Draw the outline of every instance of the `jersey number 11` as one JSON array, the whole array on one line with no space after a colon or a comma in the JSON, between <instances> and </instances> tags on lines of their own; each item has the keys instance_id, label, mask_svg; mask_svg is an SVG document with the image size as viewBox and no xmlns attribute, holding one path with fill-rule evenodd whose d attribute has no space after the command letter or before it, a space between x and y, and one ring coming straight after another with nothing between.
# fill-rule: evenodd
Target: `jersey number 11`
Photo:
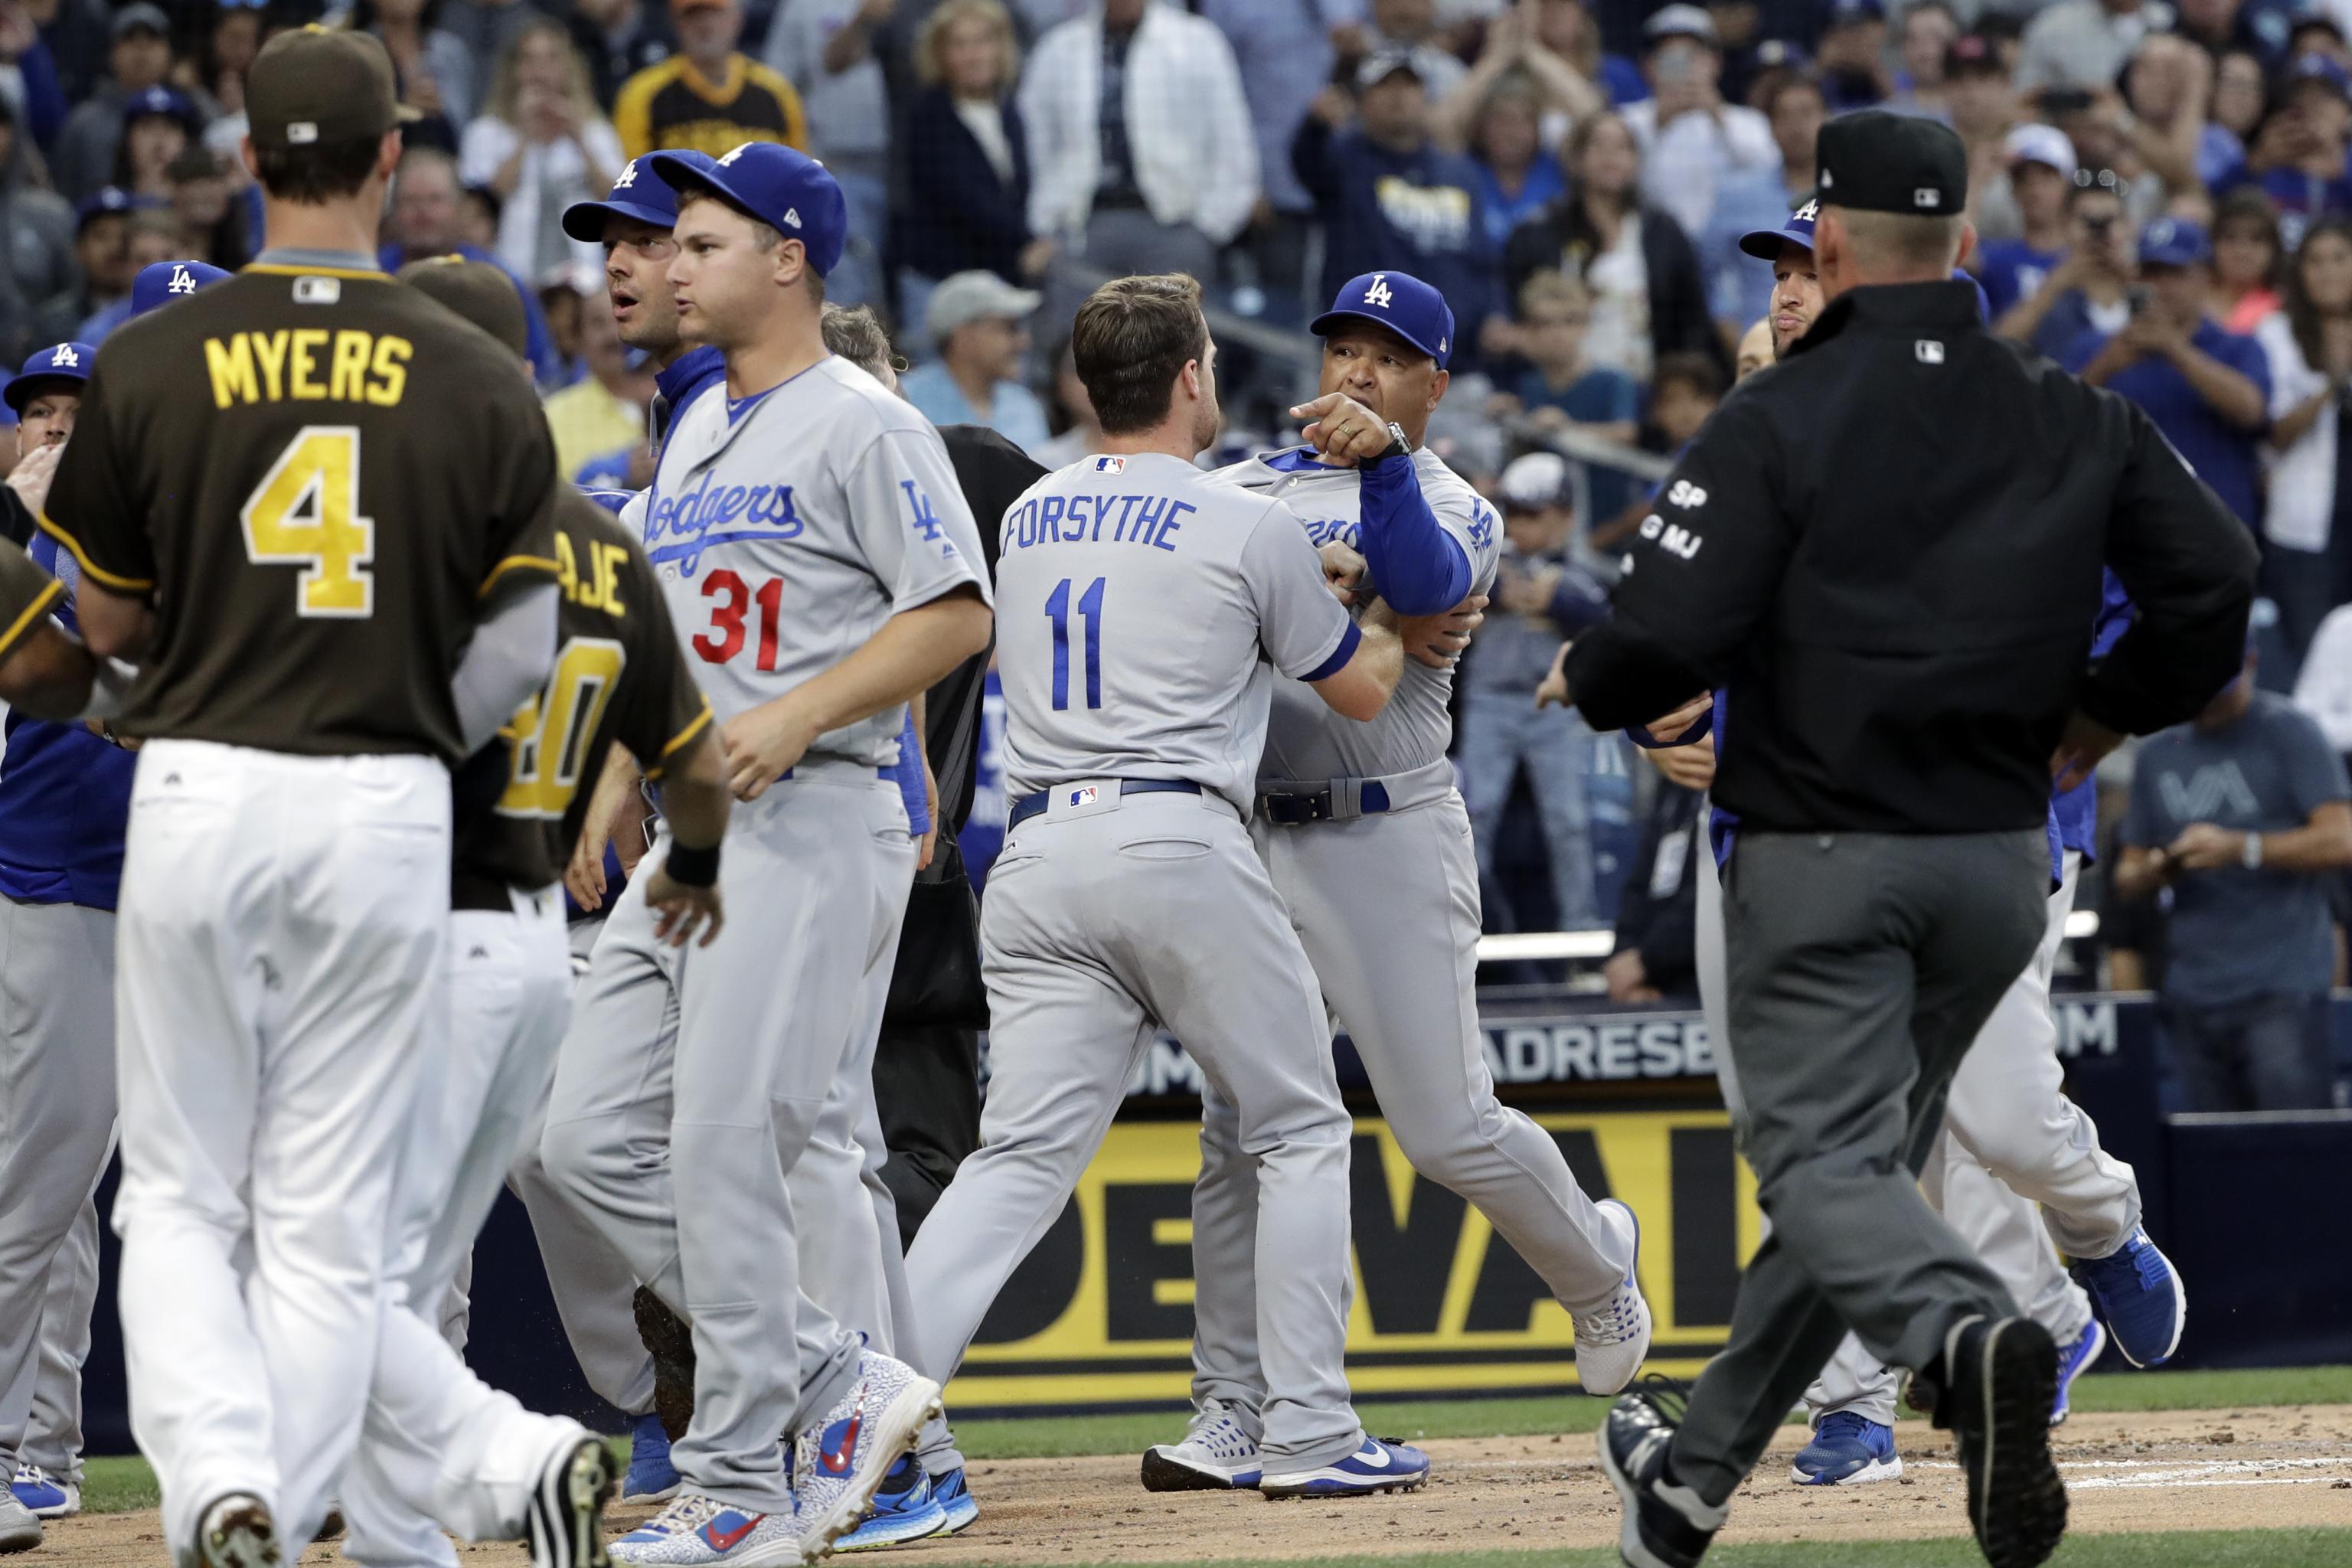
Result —
<instances>
[{"instance_id":1,"label":"jersey number 11","mask_svg":"<svg viewBox=\"0 0 2352 1568\"><path fill-rule=\"evenodd\" d=\"M1102 706L1100 660L1101 616L1107 579L1097 577L1077 600L1077 612L1084 620L1084 656L1086 688L1086 709L1097 710ZM1072 579L1064 579L1046 600L1046 612L1053 624L1054 664L1052 708L1057 711L1069 708L1069 616Z\"/></svg>"}]
</instances>

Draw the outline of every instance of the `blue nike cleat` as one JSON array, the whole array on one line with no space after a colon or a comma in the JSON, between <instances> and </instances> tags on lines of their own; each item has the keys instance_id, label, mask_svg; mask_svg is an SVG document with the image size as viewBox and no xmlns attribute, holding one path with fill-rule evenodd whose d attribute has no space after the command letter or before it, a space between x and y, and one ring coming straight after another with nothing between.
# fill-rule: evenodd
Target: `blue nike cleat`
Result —
<instances>
[{"instance_id":1,"label":"blue nike cleat","mask_svg":"<svg viewBox=\"0 0 2352 1568\"><path fill-rule=\"evenodd\" d=\"M620 1500L624 1505L649 1505L667 1502L677 1495L682 1479L671 1462L671 1443L657 1415L648 1413L632 1419L630 1460Z\"/></svg>"},{"instance_id":2,"label":"blue nike cleat","mask_svg":"<svg viewBox=\"0 0 2352 1568\"><path fill-rule=\"evenodd\" d=\"M37 1517L45 1521L71 1517L81 1511L80 1486L69 1481L60 1481L36 1465L19 1463L10 1487L15 1500Z\"/></svg>"},{"instance_id":3,"label":"blue nike cleat","mask_svg":"<svg viewBox=\"0 0 2352 1568\"><path fill-rule=\"evenodd\" d=\"M2161 1364L2177 1351L2186 1319L2185 1291L2172 1264L2137 1226L2122 1247L2105 1258L2075 1260L2072 1275L2088 1294L2118 1350L2133 1366L2144 1368Z\"/></svg>"},{"instance_id":4,"label":"blue nike cleat","mask_svg":"<svg viewBox=\"0 0 2352 1568\"><path fill-rule=\"evenodd\" d=\"M1423 1450L1391 1440L1367 1437L1361 1448L1333 1463L1309 1468L1286 1471L1268 1471L1263 1475L1259 1489L1270 1500L1309 1496L1338 1497L1416 1489L1427 1480L1431 1460Z\"/></svg>"},{"instance_id":5,"label":"blue nike cleat","mask_svg":"<svg viewBox=\"0 0 2352 1568\"><path fill-rule=\"evenodd\" d=\"M835 1551L847 1552L877 1549L902 1544L946 1531L949 1514L934 1497L932 1487L915 1458L908 1455L886 1477L865 1521L837 1542Z\"/></svg>"},{"instance_id":6,"label":"blue nike cleat","mask_svg":"<svg viewBox=\"0 0 2352 1568\"><path fill-rule=\"evenodd\" d=\"M1811 1441L1795 1456L1790 1477L1795 1484L1811 1486L1852 1485L1899 1479L1903 1465L1895 1447L1892 1428L1855 1411L1833 1411L1820 1419Z\"/></svg>"},{"instance_id":7,"label":"blue nike cleat","mask_svg":"<svg viewBox=\"0 0 2352 1568\"><path fill-rule=\"evenodd\" d=\"M979 1521L980 1510L969 1489L964 1469L960 1467L932 1479L932 1495L947 1513L947 1522L942 1534L959 1533Z\"/></svg>"},{"instance_id":8,"label":"blue nike cleat","mask_svg":"<svg viewBox=\"0 0 2352 1568\"><path fill-rule=\"evenodd\" d=\"M2056 1399L2050 1418L2050 1426L2056 1426L2064 1424L2070 1411L2070 1391L2073 1381L2095 1363L2108 1342L2105 1331L2094 1317L2074 1340L2060 1348Z\"/></svg>"}]
</instances>

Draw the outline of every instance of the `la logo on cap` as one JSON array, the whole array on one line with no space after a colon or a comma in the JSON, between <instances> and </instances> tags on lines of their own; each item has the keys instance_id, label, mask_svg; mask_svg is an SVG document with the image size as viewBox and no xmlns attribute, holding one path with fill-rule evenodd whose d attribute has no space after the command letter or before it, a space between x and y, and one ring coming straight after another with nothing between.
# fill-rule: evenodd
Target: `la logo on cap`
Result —
<instances>
[{"instance_id":1,"label":"la logo on cap","mask_svg":"<svg viewBox=\"0 0 2352 1568\"><path fill-rule=\"evenodd\" d=\"M1363 302L1386 309L1391 304L1392 292L1385 281L1385 272L1375 272L1363 298Z\"/></svg>"},{"instance_id":2,"label":"la logo on cap","mask_svg":"<svg viewBox=\"0 0 2352 1568\"><path fill-rule=\"evenodd\" d=\"M79 368L79 354L72 345L67 344L58 348L53 356L53 367Z\"/></svg>"},{"instance_id":3,"label":"la logo on cap","mask_svg":"<svg viewBox=\"0 0 2352 1568\"><path fill-rule=\"evenodd\" d=\"M614 182L613 188L616 190L623 190L631 188L635 181L638 170L637 161L631 161Z\"/></svg>"},{"instance_id":4,"label":"la logo on cap","mask_svg":"<svg viewBox=\"0 0 2352 1568\"><path fill-rule=\"evenodd\" d=\"M748 152L755 143L747 142L739 145L717 160L718 166L730 166Z\"/></svg>"},{"instance_id":5,"label":"la logo on cap","mask_svg":"<svg viewBox=\"0 0 2352 1568\"><path fill-rule=\"evenodd\" d=\"M1792 214L1791 222L1816 222L1819 203L1817 199L1810 199ZM1824 178L1823 184L1828 182Z\"/></svg>"},{"instance_id":6,"label":"la logo on cap","mask_svg":"<svg viewBox=\"0 0 2352 1568\"><path fill-rule=\"evenodd\" d=\"M195 281L184 265L175 263L167 288L168 292L191 294L196 291Z\"/></svg>"}]
</instances>

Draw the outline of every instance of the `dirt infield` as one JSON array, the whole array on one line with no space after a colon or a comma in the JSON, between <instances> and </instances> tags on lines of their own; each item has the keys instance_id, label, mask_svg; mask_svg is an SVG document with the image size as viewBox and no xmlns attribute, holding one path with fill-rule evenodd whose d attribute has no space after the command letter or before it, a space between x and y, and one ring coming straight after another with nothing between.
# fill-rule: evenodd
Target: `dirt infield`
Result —
<instances>
[{"instance_id":1,"label":"dirt infield","mask_svg":"<svg viewBox=\"0 0 2352 1568\"><path fill-rule=\"evenodd\" d=\"M1615 1500L1594 1466L1591 1436L1434 1441L1433 1482L1418 1494L1336 1503L1268 1503L1254 1496L1153 1496L1139 1489L1134 1458L984 1462L971 1472L983 1518L963 1537L905 1548L886 1560L934 1565L1246 1560L1604 1546L1615 1539ZM2077 1416L2054 1436L2072 1495L2074 1530L2092 1532L2352 1525L2352 1405ZM1740 1492L1724 1542L1898 1540L1967 1533L1961 1487L1948 1439L1916 1422L1897 1428L1905 1478L1850 1490L1799 1489L1785 1483L1786 1459L1803 1435L1790 1427L1757 1480ZM47 1544L15 1560L27 1564L143 1565L165 1563L155 1514L143 1512L72 1520L52 1527ZM460 1549L467 1563L518 1563L519 1548L504 1544ZM315 1548L304 1564L341 1561L330 1548ZM615 1524L634 1523L646 1510L627 1510Z\"/></svg>"}]
</instances>

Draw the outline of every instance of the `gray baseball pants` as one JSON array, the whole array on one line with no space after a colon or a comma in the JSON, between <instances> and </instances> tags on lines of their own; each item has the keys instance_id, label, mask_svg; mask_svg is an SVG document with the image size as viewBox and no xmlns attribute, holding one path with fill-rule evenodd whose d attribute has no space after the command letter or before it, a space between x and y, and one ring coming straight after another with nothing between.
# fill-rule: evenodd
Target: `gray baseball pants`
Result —
<instances>
[{"instance_id":1,"label":"gray baseball pants","mask_svg":"<svg viewBox=\"0 0 2352 1568\"><path fill-rule=\"evenodd\" d=\"M1265 1364L1264 1446L1271 1468L1312 1468L1352 1454L1364 1441L1343 1373L1346 1323L1351 1298L1348 1174L1350 1121L1339 1098L1314 973L1234 805L1213 794L1119 795L1116 781L1100 781L1097 804L1071 807L1072 787L1056 786L1048 810L1014 828L992 872L982 919L982 962L992 1005L991 1071L979 1151L966 1160L922 1227L908 1258L908 1279L921 1310L913 1342L916 1368L942 1383L954 1371L1003 1285L1059 1214L1119 1108L1130 1072L1160 1025L1174 1033L1237 1115L1239 1145L1254 1169L1256 1195L1255 1324Z\"/></svg>"}]
</instances>

